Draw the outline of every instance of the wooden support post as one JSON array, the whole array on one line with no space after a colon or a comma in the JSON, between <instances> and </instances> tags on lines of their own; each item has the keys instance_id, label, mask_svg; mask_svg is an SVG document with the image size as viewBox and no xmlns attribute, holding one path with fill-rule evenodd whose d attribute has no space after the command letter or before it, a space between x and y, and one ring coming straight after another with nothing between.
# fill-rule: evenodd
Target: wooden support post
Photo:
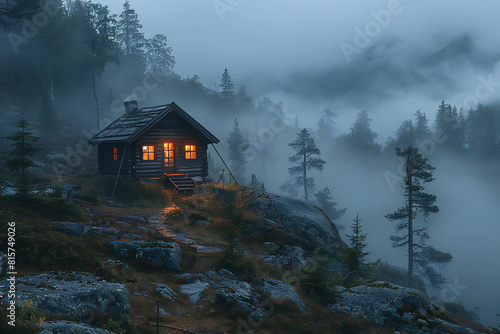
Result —
<instances>
[{"instance_id":1,"label":"wooden support post","mask_svg":"<svg viewBox=\"0 0 500 334\"><path fill-rule=\"evenodd\" d=\"M123 162L123 160L126 154L127 148L126 144L124 144L124 150L120 164L117 175L113 189L111 196L111 200L114 196L114 195L116 187L121 170Z\"/></svg>"},{"instance_id":2,"label":"wooden support post","mask_svg":"<svg viewBox=\"0 0 500 334\"><path fill-rule=\"evenodd\" d=\"M157 329L156 327L156 333L159 334L159 326L160 328L159 323L159 301L157 298L156 303L157 319L156 325Z\"/></svg>"}]
</instances>

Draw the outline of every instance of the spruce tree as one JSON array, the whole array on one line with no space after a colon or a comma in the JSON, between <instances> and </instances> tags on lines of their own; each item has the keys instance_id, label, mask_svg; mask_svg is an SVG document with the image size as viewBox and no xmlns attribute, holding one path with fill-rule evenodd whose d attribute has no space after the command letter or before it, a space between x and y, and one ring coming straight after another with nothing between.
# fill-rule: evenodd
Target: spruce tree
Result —
<instances>
[{"instance_id":1,"label":"spruce tree","mask_svg":"<svg viewBox=\"0 0 500 334\"><path fill-rule=\"evenodd\" d=\"M333 197L329 188L326 187L314 194L316 199L316 203L318 207L324 211L331 220L337 220L341 218L345 213L347 209L346 208L342 209L337 209L337 202L333 202Z\"/></svg>"},{"instance_id":2,"label":"spruce tree","mask_svg":"<svg viewBox=\"0 0 500 334\"><path fill-rule=\"evenodd\" d=\"M123 52L126 57L133 56L137 57L142 60L144 60L144 52L143 48L145 44L144 34L141 32L142 26L139 21L138 16L134 9L131 8L128 0L126 0L123 6L123 10L118 21L117 28L117 39Z\"/></svg>"},{"instance_id":3,"label":"spruce tree","mask_svg":"<svg viewBox=\"0 0 500 334\"><path fill-rule=\"evenodd\" d=\"M234 86L229 75L227 67L226 67L223 72L220 85L219 86L222 90L220 94L222 99L226 101L233 101L234 97L235 97L234 90Z\"/></svg>"},{"instance_id":4,"label":"spruce tree","mask_svg":"<svg viewBox=\"0 0 500 334\"><path fill-rule=\"evenodd\" d=\"M367 111L363 110L358 113L356 120L352 126L350 134L349 133L348 138L353 146L358 149L363 150L379 150L379 146L375 142L376 137L377 139L378 134L372 131L370 124L373 119L370 119Z\"/></svg>"},{"instance_id":5,"label":"spruce tree","mask_svg":"<svg viewBox=\"0 0 500 334\"><path fill-rule=\"evenodd\" d=\"M436 250L430 246L426 246L425 243L429 236L427 232L427 227L415 228L414 223L418 213L421 213L425 219L432 213L436 213L440 210L435 203L437 196L424 192L424 184L434 180L433 175L434 167L427 163L427 159L420 154L417 149L411 146L405 149L396 148L396 154L404 160L405 172L403 188L404 205L392 213L384 215L390 221L400 221L396 227L397 232L404 231L404 236L392 235L391 239L395 248L406 247L408 254L408 270L407 275L408 286L413 287L413 279L415 264L434 286L439 286L443 281L441 276L432 268L431 264L436 263L443 264L451 261L451 255ZM417 236L421 240L416 240Z\"/></svg>"},{"instance_id":6,"label":"spruce tree","mask_svg":"<svg viewBox=\"0 0 500 334\"><path fill-rule=\"evenodd\" d=\"M337 124L334 120L337 116L337 114L332 112L328 108L324 110L324 113L318 122L318 130L317 132L319 140L326 143L333 139L333 134L336 129Z\"/></svg>"},{"instance_id":7,"label":"spruce tree","mask_svg":"<svg viewBox=\"0 0 500 334\"><path fill-rule=\"evenodd\" d=\"M367 235L362 233L362 227L360 223L361 219L360 220L357 213L356 218L357 219L353 219L354 223L352 225L352 234L345 235L349 238L351 247L347 248L344 253L345 261L347 267L350 272L356 272L361 276L361 267L365 262L365 257L370 253L364 251L367 245L365 241Z\"/></svg>"},{"instance_id":8,"label":"spruce tree","mask_svg":"<svg viewBox=\"0 0 500 334\"><path fill-rule=\"evenodd\" d=\"M234 177L239 184L245 184L245 179L243 175L245 170L246 160L243 153L243 149L244 141L243 134L239 126L239 123L235 117L233 129L226 138L229 148L229 163Z\"/></svg>"},{"instance_id":9,"label":"spruce tree","mask_svg":"<svg viewBox=\"0 0 500 334\"><path fill-rule=\"evenodd\" d=\"M21 114L21 120L16 124L17 132L12 136L6 138L11 141L14 148L9 154L9 158L6 159L6 164L8 168L15 172L19 173L16 185L17 190L21 197L26 197L31 189L31 177L30 179L28 168L34 166L34 161L31 159L39 149L34 147L34 143L40 138L33 136L29 129L29 125L24 114Z\"/></svg>"},{"instance_id":10,"label":"spruce tree","mask_svg":"<svg viewBox=\"0 0 500 334\"><path fill-rule=\"evenodd\" d=\"M297 164L297 165L289 168L290 175L295 179L297 184L303 185L305 201L308 202L309 198L308 193L313 190L314 184L313 179L307 176L307 171L313 169L322 170L326 162L319 157L321 153L307 129L304 129L297 134L296 140L288 144L290 146L294 149L295 154L289 157L289 162Z\"/></svg>"}]
</instances>

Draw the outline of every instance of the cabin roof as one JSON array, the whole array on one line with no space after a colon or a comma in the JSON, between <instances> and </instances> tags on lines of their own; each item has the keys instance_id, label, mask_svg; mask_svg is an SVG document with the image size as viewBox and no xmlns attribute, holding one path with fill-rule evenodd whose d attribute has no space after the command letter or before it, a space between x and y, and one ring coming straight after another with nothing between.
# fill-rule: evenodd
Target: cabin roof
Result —
<instances>
[{"instance_id":1,"label":"cabin roof","mask_svg":"<svg viewBox=\"0 0 500 334\"><path fill-rule=\"evenodd\" d=\"M176 113L188 123L210 143L217 143L220 141L205 128L176 104L173 102L169 104L152 107L141 108L136 112L126 114L122 116L109 125L89 140L90 144L111 143L117 143L122 142L131 143L140 137L159 121L171 113Z\"/></svg>"}]
</instances>

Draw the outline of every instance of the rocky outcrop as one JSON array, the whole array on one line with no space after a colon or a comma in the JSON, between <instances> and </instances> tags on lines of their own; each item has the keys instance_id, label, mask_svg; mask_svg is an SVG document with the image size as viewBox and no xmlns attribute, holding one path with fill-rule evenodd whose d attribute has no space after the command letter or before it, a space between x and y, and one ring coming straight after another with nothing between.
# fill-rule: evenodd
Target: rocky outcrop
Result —
<instances>
[{"instance_id":1,"label":"rocky outcrop","mask_svg":"<svg viewBox=\"0 0 500 334\"><path fill-rule=\"evenodd\" d=\"M113 334L113 332L103 329L95 327L85 323L79 323L68 321L47 321L43 322L42 326L43 330L37 333L40 334L64 334L68 333L75 334Z\"/></svg>"},{"instance_id":2,"label":"rocky outcrop","mask_svg":"<svg viewBox=\"0 0 500 334\"><path fill-rule=\"evenodd\" d=\"M287 246L284 251L279 254L274 255L270 255L264 252L260 252L258 256L264 261L274 266L278 270L286 270L294 268L305 268L313 266L317 263L315 261L312 257L307 256L306 252L301 247L297 246Z\"/></svg>"},{"instance_id":3,"label":"rocky outcrop","mask_svg":"<svg viewBox=\"0 0 500 334\"><path fill-rule=\"evenodd\" d=\"M280 303L284 302L289 301L293 302L302 312L306 312L305 304L298 296L290 285L281 281L268 278L264 277L259 277L255 279L254 283L261 291L265 293L271 297L273 301Z\"/></svg>"},{"instance_id":4,"label":"rocky outcrop","mask_svg":"<svg viewBox=\"0 0 500 334\"><path fill-rule=\"evenodd\" d=\"M333 255L339 255L346 246L342 240L335 225L322 211L318 209L312 204L299 200L249 189L242 192L241 197L245 199L247 209L255 209L261 212L264 216L264 221L273 228L280 229L294 236L303 247L307 249L315 249L319 240L327 247L327 251Z\"/></svg>"},{"instance_id":5,"label":"rocky outcrop","mask_svg":"<svg viewBox=\"0 0 500 334\"><path fill-rule=\"evenodd\" d=\"M80 237L89 234L94 234L99 236L103 236L115 239L119 237L129 239L144 239L145 237L141 235L124 231L117 229L105 227L101 227L89 226L84 224L72 222L50 222L49 225L55 230L66 234L71 236Z\"/></svg>"},{"instance_id":6,"label":"rocky outcrop","mask_svg":"<svg viewBox=\"0 0 500 334\"><path fill-rule=\"evenodd\" d=\"M198 281L200 280L195 280L194 282L186 284L181 285L180 288L180 292L188 295L189 301L193 303L197 303L201 297L201 294L210 286L209 283Z\"/></svg>"},{"instance_id":7,"label":"rocky outcrop","mask_svg":"<svg viewBox=\"0 0 500 334\"><path fill-rule=\"evenodd\" d=\"M164 242L126 241L112 241L105 244L116 257L140 261L146 264L152 265L164 270L170 270L180 272L181 249L178 244L171 242Z\"/></svg>"},{"instance_id":8,"label":"rocky outcrop","mask_svg":"<svg viewBox=\"0 0 500 334\"><path fill-rule=\"evenodd\" d=\"M223 270L207 272L206 276L211 280L211 284L215 290L216 298L216 303L224 307L229 308L235 307L245 311L248 315L254 319L264 318L267 315L261 306L262 299L255 289L249 283L238 280L234 274L226 270L222 269Z\"/></svg>"},{"instance_id":9,"label":"rocky outcrop","mask_svg":"<svg viewBox=\"0 0 500 334\"><path fill-rule=\"evenodd\" d=\"M264 318L268 315L265 308L271 303L283 303L288 301L294 303L301 312L306 312L305 304L297 295L289 284L276 280L264 277L256 278L251 284L240 280L232 273L224 269L214 271L210 271L205 274L199 274L187 277L189 283L180 285L180 292L189 295L189 300L193 303L197 303L201 297L202 293L209 288L214 289L215 293L215 303L225 308L236 308L245 311L248 315L254 319Z\"/></svg>"},{"instance_id":10,"label":"rocky outcrop","mask_svg":"<svg viewBox=\"0 0 500 334\"><path fill-rule=\"evenodd\" d=\"M407 270L402 268L385 263L382 263L375 268L373 274L374 280L384 281L399 285L406 286L407 282ZM421 291L426 292L426 287L424 282L418 276L414 275L413 279L413 283L417 289Z\"/></svg>"},{"instance_id":11,"label":"rocky outcrop","mask_svg":"<svg viewBox=\"0 0 500 334\"><path fill-rule=\"evenodd\" d=\"M49 314L65 315L83 321L93 317L97 314L103 314L118 320L128 320L130 306L128 301L129 291L123 284L115 283L109 283L92 274L76 272L59 272L20 276L16 278L16 300L19 305L31 300L33 308Z\"/></svg>"},{"instance_id":12,"label":"rocky outcrop","mask_svg":"<svg viewBox=\"0 0 500 334\"><path fill-rule=\"evenodd\" d=\"M158 287L155 288L155 292L157 292L160 296L173 302L174 301L177 299L177 293L168 286L160 283L156 283L152 282Z\"/></svg>"},{"instance_id":13,"label":"rocky outcrop","mask_svg":"<svg viewBox=\"0 0 500 334\"><path fill-rule=\"evenodd\" d=\"M453 325L439 318L443 313L442 309L433 303L426 294L420 291L381 281L365 285L358 286L354 288L342 290L339 294L334 303L329 305L330 308L353 315L360 315L370 320L385 326L393 327L413 333L426 334L465 333L478 333L470 329L457 325Z\"/></svg>"}]
</instances>

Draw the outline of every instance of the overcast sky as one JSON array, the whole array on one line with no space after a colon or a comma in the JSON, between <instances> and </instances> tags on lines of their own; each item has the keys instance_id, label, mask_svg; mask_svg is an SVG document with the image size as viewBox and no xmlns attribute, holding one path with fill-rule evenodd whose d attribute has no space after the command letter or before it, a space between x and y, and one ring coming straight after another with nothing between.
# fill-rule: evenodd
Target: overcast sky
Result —
<instances>
[{"instance_id":1,"label":"overcast sky","mask_svg":"<svg viewBox=\"0 0 500 334\"><path fill-rule=\"evenodd\" d=\"M441 45L444 41L464 31L472 31L481 43L492 41L499 26L498 14L500 10L499 1L438 1L386 1L353 2L329 0L292 1L288 0L145 0L130 0L131 6L136 10L143 25L145 34L150 37L156 33L161 33L166 35L177 59L176 71L182 75L198 74L204 82L217 81L223 68L229 67L235 79L251 73L264 73L281 74L300 69L316 69L332 65L345 60L339 46L341 42L353 44L355 26L364 29L369 22L374 20L371 11L378 12L389 7L394 8L389 24L371 39L372 43L387 35L397 35L410 42L415 48ZM113 13L121 13L123 0L105 0L100 2L108 5Z\"/></svg>"},{"instance_id":2,"label":"overcast sky","mask_svg":"<svg viewBox=\"0 0 500 334\"><path fill-rule=\"evenodd\" d=\"M223 68L227 67L237 89L243 83L256 101L267 95L276 101L283 100L288 112L300 115L303 109L313 110L318 117L324 108L328 107L338 112L340 125L349 128L358 110L367 109L374 120L373 125L380 135L378 140L382 143L402 121L419 109L429 113L434 112L441 98L458 105L477 85L477 76L490 74L493 68L483 69L459 65L459 72L454 67L449 71L460 88L452 93L420 98L421 91L413 90L411 96L403 94L378 104L371 100L364 104L351 98L348 104L340 104L338 95L310 101L307 91L298 98L296 92L281 88L290 85L290 76L297 73L319 74L328 69L352 65L371 47L385 40L396 37L399 41L397 52L389 51L386 65L412 67L411 59L416 55L427 55L440 49L457 36L467 33L473 38L475 53L485 57L500 53L500 44L493 39L500 25L498 18L500 3L492 0L476 2L391 0L360 2L325 0L296 1L284 0L130 0L131 5L137 12L147 38L159 32L165 35L176 59L175 71L183 77L199 74L202 83L211 88L217 88ZM109 6L112 13L120 14L124 0L105 0L100 2ZM301 122L306 126L313 126L316 121L302 117ZM356 31L369 32L363 40ZM387 91L398 90L398 85L387 87ZM372 92L377 97L380 92ZM299 75L298 82L303 82Z\"/></svg>"}]
</instances>

